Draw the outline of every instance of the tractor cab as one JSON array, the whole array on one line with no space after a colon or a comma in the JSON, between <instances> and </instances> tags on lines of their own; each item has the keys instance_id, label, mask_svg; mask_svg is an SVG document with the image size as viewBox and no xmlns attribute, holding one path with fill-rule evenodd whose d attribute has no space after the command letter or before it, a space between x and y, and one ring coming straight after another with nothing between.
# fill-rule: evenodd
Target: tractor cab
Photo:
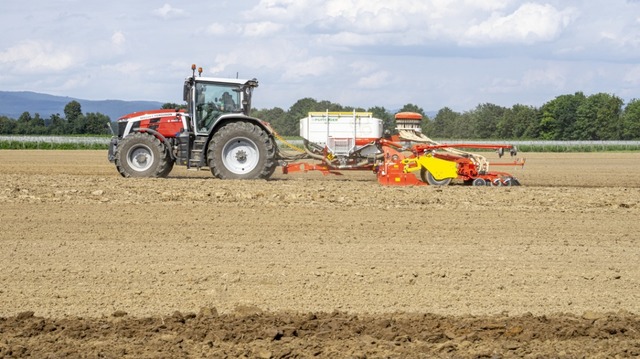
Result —
<instances>
[{"instance_id":1,"label":"tractor cab","mask_svg":"<svg viewBox=\"0 0 640 359\"><path fill-rule=\"evenodd\" d=\"M240 114L248 116L251 108L251 97L253 88L258 87L258 81L254 79L250 80L218 78L198 77L194 76L186 80L184 86L184 99L188 105L188 111L191 117L191 124L196 134L204 134L209 133L215 123L222 118Z\"/></svg>"}]
</instances>

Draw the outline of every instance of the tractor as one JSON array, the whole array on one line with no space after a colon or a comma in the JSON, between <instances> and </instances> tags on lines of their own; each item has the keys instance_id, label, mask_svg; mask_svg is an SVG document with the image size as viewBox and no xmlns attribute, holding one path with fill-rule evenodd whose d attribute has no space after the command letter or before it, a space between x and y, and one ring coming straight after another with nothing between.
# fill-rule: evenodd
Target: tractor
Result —
<instances>
[{"instance_id":1,"label":"tractor","mask_svg":"<svg viewBox=\"0 0 640 359\"><path fill-rule=\"evenodd\" d=\"M124 177L167 177L175 164L199 169L207 166L214 176L221 179L266 179L272 175L277 165L276 156L277 148L272 129L268 123L250 116L252 90L258 86L258 80L233 79L202 77L202 68L197 69L199 76L195 76L196 66L192 65L192 76L185 80L183 90L183 99L187 104L187 109L168 109L137 112L120 117L117 122L117 132L110 141L108 156L109 161L114 163L119 173Z\"/></svg>"}]
</instances>

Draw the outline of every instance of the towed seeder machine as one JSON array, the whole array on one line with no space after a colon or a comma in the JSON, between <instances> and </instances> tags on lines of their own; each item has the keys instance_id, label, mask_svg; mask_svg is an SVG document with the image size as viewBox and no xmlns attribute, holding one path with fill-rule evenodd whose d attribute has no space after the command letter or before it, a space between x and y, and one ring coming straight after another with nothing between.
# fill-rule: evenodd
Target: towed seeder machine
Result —
<instances>
[{"instance_id":1,"label":"towed seeder machine","mask_svg":"<svg viewBox=\"0 0 640 359\"><path fill-rule=\"evenodd\" d=\"M300 120L300 134L303 139L303 148L296 147L281 139L285 145L298 153L280 150L280 154L283 173L303 171L320 171L326 174L350 170L371 170L376 174L379 183L385 185L431 185L440 186L447 185L457 179L468 185L481 186L505 186L520 185L519 181L509 173L489 170L489 162L485 156L466 151L468 149L495 150L500 158L507 150L512 158L518 154L515 146L498 144L468 144L464 143L448 144L437 143L422 133L421 128L422 117L419 113L403 112L395 115L397 135L382 135L382 120L373 117L370 112L326 112L310 112L306 118ZM524 166L524 160L516 159L509 162L492 163L492 166ZM300 162L308 158L318 160L316 163Z\"/></svg>"},{"instance_id":2,"label":"towed seeder machine","mask_svg":"<svg viewBox=\"0 0 640 359\"><path fill-rule=\"evenodd\" d=\"M136 112L123 116L117 120L117 130L110 141L108 157L123 177L167 177L176 163L191 169L208 168L215 177L222 179L268 179L280 165L283 173L316 170L326 174L349 170L370 170L376 173L379 183L386 185L446 185L457 179L466 184L502 186L519 185L518 179L507 173L491 171L486 156L465 151L471 148L483 150L496 150L501 157L507 149L513 157L517 153L516 148L508 145L464 144L440 144L430 139L421 132L422 115L415 113L400 113L396 115L397 135L383 134L383 121L366 112L312 112L300 121L300 136L304 139L302 148L291 144L277 135L268 123L250 115L253 90L258 87L257 79L233 79L202 77L202 69L192 65L192 75L184 80L183 95L187 109L167 109ZM524 161L516 160L509 163L495 163L491 165L523 165ZM276 138L280 139L289 150L279 147Z\"/></svg>"}]
</instances>

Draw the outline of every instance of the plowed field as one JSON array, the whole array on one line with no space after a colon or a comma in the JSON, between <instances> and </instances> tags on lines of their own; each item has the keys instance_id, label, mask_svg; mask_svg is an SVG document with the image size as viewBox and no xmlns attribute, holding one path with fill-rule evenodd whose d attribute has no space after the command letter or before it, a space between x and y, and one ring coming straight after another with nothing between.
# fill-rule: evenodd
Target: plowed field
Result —
<instances>
[{"instance_id":1,"label":"plowed field","mask_svg":"<svg viewBox=\"0 0 640 359\"><path fill-rule=\"evenodd\" d=\"M504 167L521 181L522 187L381 187L372 173L346 173L342 176L324 176L318 173L276 175L270 181L220 181L206 171L189 171L177 166L167 179L123 179L106 159L106 151L5 151L0 151L0 357L79 357L134 358L217 357L282 358L309 357L331 358L482 357L632 357L640 354L640 153L546 154L528 153L525 169Z\"/></svg>"}]
</instances>

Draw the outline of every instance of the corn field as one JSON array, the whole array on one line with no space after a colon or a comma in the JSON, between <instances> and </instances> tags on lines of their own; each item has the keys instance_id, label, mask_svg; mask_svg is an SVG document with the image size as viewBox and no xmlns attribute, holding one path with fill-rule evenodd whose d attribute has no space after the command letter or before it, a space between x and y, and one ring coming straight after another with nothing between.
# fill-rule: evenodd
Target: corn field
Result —
<instances>
[{"instance_id":1,"label":"corn field","mask_svg":"<svg viewBox=\"0 0 640 359\"><path fill-rule=\"evenodd\" d=\"M538 140L524 141L507 141L503 140L491 141L438 139L438 142L448 144L467 143L490 144L508 144L515 145L521 152L594 152L617 151L640 151L640 141L542 141ZM107 149L111 137L99 136L54 136L0 135L0 149ZM302 145L302 139L293 137L286 140L290 143L296 145Z\"/></svg>"},{"instance_id":2,"label":"corn field","mask_svg":"<svg viewBox=\"0 0 640 359\"><path fill-rule=\"evenodd\" d=\"M2 135L0 138L0 149L107 149L111 137L97 136L30 136L24 135L6 136Z\"/></svg>"}]
</instances>

